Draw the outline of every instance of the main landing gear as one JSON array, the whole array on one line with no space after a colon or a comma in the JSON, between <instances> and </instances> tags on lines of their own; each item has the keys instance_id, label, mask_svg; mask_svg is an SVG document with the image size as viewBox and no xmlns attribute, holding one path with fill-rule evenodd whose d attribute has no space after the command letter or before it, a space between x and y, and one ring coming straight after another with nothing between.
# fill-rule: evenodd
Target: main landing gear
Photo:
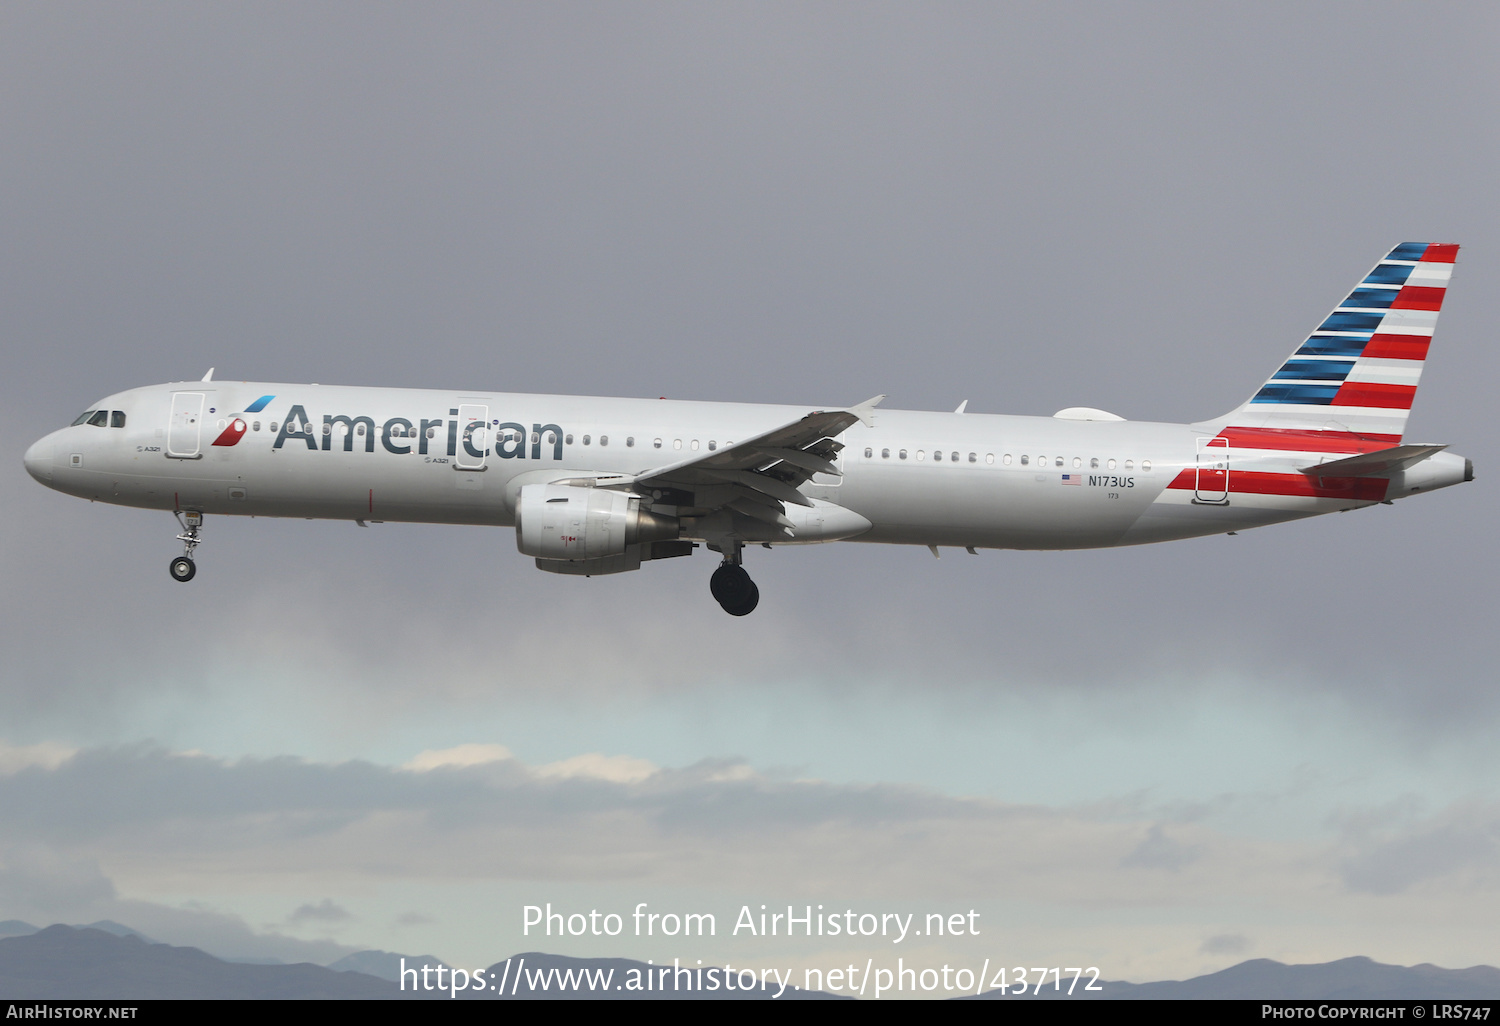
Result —
<instances>
[{"instance_id":1,"label":"main landing gear","mask_svg":"<svg viewBox=\"0 0 1500 1026\"><path fill-rule=\"evenodd\" d=\"M743 568L736 552L734 557L727 557L715 571L710 579L710 589L713 596L727 613L734 616L745 616L755 609L759 600L759 589Z\"/></svg>"},{"instance_id":2,"label":"main landing gear","mask_svg":"<svg viewBox=\"0 0 1500 1026\"><path fill-rule=\"evenodd\" d=\"M169 563L169 572L174 580L185 583L193 579L196 573L196 564L192 558L192 554L197 545L201 543L200 533L204 515L200 512L174 513L184 531L176 537L186 546L183 555L175 558Z\"/></svg>"}]
</instances>

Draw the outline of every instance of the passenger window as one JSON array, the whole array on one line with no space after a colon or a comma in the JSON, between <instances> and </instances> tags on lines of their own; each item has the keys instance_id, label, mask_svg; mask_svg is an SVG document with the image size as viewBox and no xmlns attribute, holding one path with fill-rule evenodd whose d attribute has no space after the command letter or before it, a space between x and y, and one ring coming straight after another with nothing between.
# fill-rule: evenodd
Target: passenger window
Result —
<instances>
[{"instance_id":1,"label":"passenger window","mask_svg":"<svg viewBox=\"0 0 1500 1026\"><path fill-rule=\"evenodd\" d=\"M958 462L960 458L960 454L956 451L950 453L950 460L953 462ZM972 453L969 460L972 462L974 458Z\"/></svg>"},{"instance_id":2,"label":"passenger window","mask_svg":"<svg viewBox=\"0 0 1500 1026\"><path fill-rule=\"evenodd\" d=\"M986 464L993 464L995 460L994 453L986 453L985 460Z\"/></svg>"},{"instance_id":3,"label":"passenger window","mask_svg":"<svg viewBox=\"0 0 1500 1026\"><path fill-rule=\"evenodd\" d=\"M259 432L261 429L261 422L257 421L252 422L252 430L255 432ZM399 426L395 429L398 433L402 431Z\"/></svg>"},{"instance_id":4,"label":"passenger window","mask_svg":"<svg viewBox=\"0 0 1500 1026\"><path fill-rule=\"evenodd\" d=\"M903 449L899 451L899 459L904 460L907 458L907 450Z\"/></svg>"},{"instance_id":5,"label":"passenger window","mask_svg":"<svg viewBox=\"0 0 1500 1026\"><path fill-rule=\"evenodd\" d=\"M883 448L881 451L881 458L885 459L889 458L890 454L890 450L887 448Z\"/></svg>"},{"instance_id":6,"label":"passenger window","mask_svg":"<svg viewBox=\"0 0 1500 1026\"><path fill-rule=\"evenodd\" d=\"M872 458L873 454L872 448L867 447L864 451L864 457L868 459Z\"/></svg>"},{"instance_id":7,"label":"passenger window","mask_svg":"<svg viewBox=\"0 0 1500 1026\"><path fill-rule=\"evenodd\" d=\"M1151 462L1148 460L1143 460L1141 464L1141 468L1143 472L1149 472L1151 469Z\"/></svg>"},{"instance_id":8,"label":"passenger window","mask_svg":"<svg viewBox=\"0 0 1500 1026\"><path fill-rule=\"evenodd\" d=\"M108 414L108 410L98 410L87 421L88 425L103 427L107 426Z\"/></svg>"},{"instance_id":9,"label":"passenger window","mask_svg":"<svg viewBox=\"0 0 1500 1026\"><path fill-rule=\"evenodd\" d=\"M675 439L673 444L674 450L680 450L682 447L682 439Z\"/></svg>"},{"instance_id":10,"label":"passenger window","mask_svg":"<svg viewBox=\"0 0 1500 1026\"><path fill-rule=\"evenodd\" d=\"M717 447L717 444L715 440L710 440L708 444L708 451L715 451Z\"/></svg>"},{"instance_id":11,"label":"passenger window","mask_svg":"<svg viewBox=\"0 0 1500 1026\"><path fill-rule=\"evenodd\" d=\"M1098 458L1091 458L1090 463L1090 469L1099 469L1099 462Z\"/></svg>"},{"instance_id":12,"label":"passenger window","mask_svg":"<svg viewBox=\"0 0 1500 1026\"><path fill-rule=\"evenodd\" d=\"M659 449L662 447L663 442L661 438L655 438L653 442L653 447Z\"/></svg>"},{"instance_id":13,"label":"passenger window","mask_svg":"<svg viewBox=\"0 0 1500 1026\"><path fill-rule=\"evenodd\" d=\"M1059 468L1063 467L1065 462L1063 457L1055 457L1055 466Z\"/></svg>"},{"instance_id":14,"label":"passenger window","mask_svg":"<svg viewBox=\"0 0 1500 1026\"><path fill-rule=\"evenodd\" d=\"M582 436L582 444L586 446L591 445L591 435L586 434Z\"/></svg>"},{"instance_id":15,"label":"passenger window","mask_svg":"<svg viewBox=\"0 0 1500 1026\"><path fill-rule=\"evenodd\" d=\"M1117 464L1115 459L1112 458L1107 461L1107 469L1114 470Z\"/></svg>"},{"instance_id":16,"label":"passenger window","mask_svg":"<svg viewBox=\"0 0 1500 1026\"><path fill-rule=\"evenodd\" d=\"M1020 463L1023 467L1029 465L1029 457L1023 454L1020 458Z\"/></svg>"},{"instance_id":17,"label":"passenger window","mask_svg":"<svg viewBox=\"0 0 1500 1026\"><path fill-rule=\"evenodd\" d=\"M933 457L935 461L941 461L943 457L942 451L938 450L934 452ZM921 458L920 453L918 458Z\"/></svg>"},{"instance_id":18,"label":"passenger window","mask_svg":"<svg viewBox=\"0 0 1500 1026\"><path fill-rule=\"evenodd\" d=\"M574 442L574 438L572 434L568 432L564 438L565 444L571 446Z\"/></svg>"},{"instance_id":19,"label":"passenger window","mask_svg":"<svg viewBox=\"0 0 1500 1026\"><path fill-rule=\"evenodd\" d=\"M693 451L697 451L699 448L699 440L693 439L690 443L690 449Z\"/></svg>"},{"instance_id":20,"label":"passenger window","mask_svg":"<svg viewBox=\"0 0 1500 1026\"><path fill-rule=\"evenodd\" d=\"M557 436L555 432L549 431L546 438L547 444L551 445L555 445L557 440Z\"/></svg>"},{"instance_id":21,"label":"passenger window","mask_svg":"<svg viewBox=\"0 0 1500 1026\"><path fill-rule=\"evenodd\" d=\"M608 442L608 435L601 435L599 441L600 446L607 446Z\"/></svg>"},{"instance_id":22,"label":"passenger window","mask_svg":"<svg viewBox=\"0 0 1500 1026\"><path fill-rule=\"evenodd\" d=\"M1129 470L1133 468L1133 461L1127 459L1124 464L1124 469Z\"/></svg>"},{"instance_id":23,"label":"passenger window","mask_svg":"<svg viewBox=\"0 0 1500 1026\"><path fill-rule=\"evenodd\" d=\"M918 450L915 455L916 461L925 461L925 450Z\"/></svg>"},{"instance_id":24,"label":"passenger window","mask_svg":"<svg viewBox=\"0 0 1500 1026\"><path fill-rule=\"evenodd\" d=\"M114 428L124 428L126 424L126 414L122 411L113 411L111 415L111 426Z\"/></svg>"},{"instance_id":25,"label":"passenger window","mask_svg":"<svg viewBox=\"0 0 1500 1026\"><path fill-rule=\"evenodd\" d=\"M627 436L626 443L626 447L633 447L635 443L633 436Z\"/></svg>"},{"instance_id":26,"label":"passenger window","mask_svg":"<svg viewBox=\"0 0 1500 1026\"><path fill-rule=\"evenodd\" d=\"M81 413L70 426L78 426L87 423L96 411L91 410Z\"/></svg>"},{"instance_id":27,"label":"passenger window","mask_svg":"<svg viewBox=\"0 0 1500 1026\"><path fill-rule=\"evenodd\" d=\"M365 434L365 427L366 427L364 423L359 423L356 428L356 434L362 436Z\"/></svg>"},{"instance_id":28,"label":"passenger window","mask_svg":"<svg viewBox=\"0 0 1500 1026\"><path fill-rule=\"evenodd\" d=\"M435 427L429 426L426 431L426 437L429 439L434 439L436 435Z\"/></svg>"},{"instance_id":29,"label":"passenger window","mask_svg":"<svg viewBox=\"0 0 1500 1026\"><path fill-rule=\"evenodd\" d=\"M1082 464L1082 459L1078 457L1073 458L1073 468L1081 468Z\"/></svg>"}]
</instances>

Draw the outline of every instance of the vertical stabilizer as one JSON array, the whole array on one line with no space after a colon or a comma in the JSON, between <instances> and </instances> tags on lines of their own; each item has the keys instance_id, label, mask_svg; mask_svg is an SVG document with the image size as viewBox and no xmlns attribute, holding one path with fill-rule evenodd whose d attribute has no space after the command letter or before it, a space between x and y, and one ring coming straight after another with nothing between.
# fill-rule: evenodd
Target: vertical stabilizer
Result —
<instances>
[{"instance_id":1,"label":"vertical stabilizer","mask_svg":"<svg viewBox=\"0 0 1500 1026\"><path fill-rule=\"evenodd\" d=\"M1225 418L1225 427L1265 431L1324 432L1355 435L1373 442L1400 443L1459 247L1455 244L1401 243L1367 275L1252 398Z\"/></svg>"}]
</instances>

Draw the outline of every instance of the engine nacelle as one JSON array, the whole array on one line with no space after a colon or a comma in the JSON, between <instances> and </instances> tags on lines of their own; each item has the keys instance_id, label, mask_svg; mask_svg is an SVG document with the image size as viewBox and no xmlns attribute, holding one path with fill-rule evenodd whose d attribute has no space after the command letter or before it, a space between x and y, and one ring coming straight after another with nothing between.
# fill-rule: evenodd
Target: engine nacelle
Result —
<instances>
[{"instance_id":1,"label":"engine nacelle","mask_svg":"<svg viewBox=\"0 0 1500 1026\"><path fill-rule=\"evenodd\" d=\"M678 538L678 520L640 509L641 498L611 489L550 484L533 484L521 488L516 506L516 537L518 549L525 555L548 560L586 560L623 555L629 546Z\"/></svg>"}]
</instances>

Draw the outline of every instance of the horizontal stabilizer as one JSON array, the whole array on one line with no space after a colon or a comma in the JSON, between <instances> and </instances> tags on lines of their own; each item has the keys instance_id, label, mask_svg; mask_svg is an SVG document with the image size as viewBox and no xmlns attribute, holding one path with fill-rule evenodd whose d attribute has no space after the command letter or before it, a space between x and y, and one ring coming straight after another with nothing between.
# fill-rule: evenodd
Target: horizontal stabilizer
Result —
<instances>
[{"instance_id":1,"label":"horizontal stabilizer","mask_svg":"<svg viewBox=\"0 0 1500 1026\"><path fill-rule=\"evenodd\" d=\"M1339 460L1303 468L1302 472L1311 477L1388 477L1418 463L1447 448L1447 445L1402 445L1362 454Z\"/></svg>"}]
</instances>

